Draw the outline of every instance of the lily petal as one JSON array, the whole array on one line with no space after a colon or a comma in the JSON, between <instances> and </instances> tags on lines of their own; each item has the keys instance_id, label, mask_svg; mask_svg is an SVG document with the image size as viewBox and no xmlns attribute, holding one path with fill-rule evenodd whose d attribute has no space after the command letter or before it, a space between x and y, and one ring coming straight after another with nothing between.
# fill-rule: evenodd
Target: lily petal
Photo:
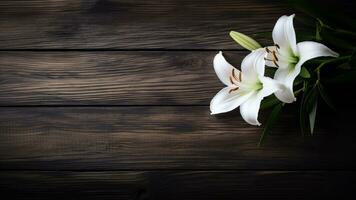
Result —
<instances>
[{"instance_id":1,"label":"lily petal","mask_svg":"<svg viewBox=\"0 0 356 200\"><path fill-rule=\"evenodd\" d=\"M280 58L282 57L279 53L279 51L276 46L269 46L265 48L265 49L267 53L266 60L266 66L272 67L285 68L289 65L289 63L283 59ZM278 58L279 56L279 60Z\"/></svg>"},{"instance_id":2,"label":"lily petal","mask_svg":"<svg viewBox=\"0 0 356 200\"><path fill-rule=\"evenodd\" d=\"M291 103L295 101L296 101L293 90L293 82L300 72L301 68L301 64L297 63L296 65L292 64L291 64L285 69L281 68L277 69L277 70L274 76L274 79L284 84L285 88L281 90L279 90L275 92L275 96L280 100L285 103Z\"/></svg>"},{"instance_id":3,"label":"lily petal","mask_svg":"<svg viewBox=\"0 0 356 200\"><path fill-rule=\"evenodd\" d=\"M261 124L258 120L258 114L261 102L263 98L270 95L279 90L284 89L285 89L285 86L277 81L268 77L260 76L259 78L263 85L263 88L257 92L254 92L254 93L248 100L241 104L240 108L240 112L244 120L248 123L252 125L261 125Z\"/></svg>"},{"instance_id":4,"label":"lily petal","mask_svg":"<svg viewBox=\"0 0 356 200\"><path fill-rule=\"evenodd\" d=\"M303 62L302 63L301 65L308 60L318 57L324 57L326 56L337 57L340 55L339 54L333 51L326 46L320 43L309 41L305 41L297 44L297 46L299 53L300 57L299 62Z\"/></svg>"},{"instance_id":5,"label":"lily petal","mask_svg":"<svg viewBox=\"0 0 356 200\"><path fill-rule=\"evenodd\" d=\"M274 43L279 45L281 53L285 52L289 54L290 53L294 53L292 54L297 55L296 35L295 32L293 24L293 19L295 15L293 14L294 15L280 17L276 23L273 30L272 35Z\"/></svg>"},{"instance_id":6,"label":"lily petal","mask_svg":"<svg viewBox=\"0 0 356 200\"><path fill-rule=\"evenodd\" d=\"M235 68L229 63L226 60L222 54L221 50L214 58L213 65L214 63L214 69L217 75L221 82L228 86L232 85L230 78L234 70L234 77L240 77L240 70L239 70Z\"/></svg>"},{"instance_id":7,"label":"lily petal","mask_svg":"<svg viewBox=\"0 0 356 200\"><path fill-rule=\"evenodd\" d=\"M210 105L211 115L216 114L228 112L238 107L239 106L249 98L253 93L254 92L248 92L248 93L240 91L231 92L229 91L233 88L231 87L225 87L216 94L212 100L211 99Z\"/></svg>"},{"instance_id":8,"label":"lily petal","mask_svg":"<svg viewBox=\"0 0 356 200\"><path fill-rule=\"evenodd\" d=\"M265 61L264 59L267 53L266 52L263 48L258 49L253 51L244 58L241 65L241 70L243 77L242 77L245 82L245 78L248 81L254 82L259 79L258 78L259 76L263 76L265 71Z\"/></svg>"},{"instance_id":9,"label":"lily petal","mask_svg":"<svg viewBox=\"0 0 356 200\"><path fill-rule=\"evenodd\" d=\"M286 89L285 85L271 78L262 76L258 78L260 79L260 80L263 85L262 89L258 91L258 95L261 99L262 98L266 97L274 93L279 90L284 90Z\"/></svg>"},{"instance_id":10,"label":"lily petal","mask_svg":"<svg viewBox=\"0 0 356 200\"><path fill-rule=\"evenodd\" d=\"M291 64L285 69L281 68L277 69L274 77L275 79L284 83L286 87L286 89L275 92L276 97L280 100L286 103L291 103L296 100L294 95L293 88L293 83L295 79L299 74L301 70L301 66L307 61L314 58L318 57L327 56L337 57L339 55L324 45L320 43L309 41L304 41L306 42L301 42L297 44L298 49L300 57L298 63L294 65L295 64Z\"/></svg>"},{"instance_id":11,"label":"lily petal","mask_svg":"<svg viewBox=\"0 0 356 200\"><path fill-rule=\"evenodd\" d=\"M262 99L255 91L253 94L248 100L241 104L240 108L240 112L244 120L248 123L252 125L255 125L260 126L261 124L258 120L258 115L260 106Z\"/></svg>"}]
</instances>

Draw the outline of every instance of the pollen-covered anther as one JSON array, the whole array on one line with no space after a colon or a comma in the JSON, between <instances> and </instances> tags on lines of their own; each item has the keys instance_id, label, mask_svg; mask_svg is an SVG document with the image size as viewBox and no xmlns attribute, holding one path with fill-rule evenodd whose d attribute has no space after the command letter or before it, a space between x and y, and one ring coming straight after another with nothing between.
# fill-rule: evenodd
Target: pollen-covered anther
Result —
<instances>
[{"instance_id":1,"label":"pollen-covered anther","mask_svg":"<svg viewBox=\"0 0 356 200\"><path fill-rule=\"evenodd\" d=\"M279 59L278 59L277 55L279 47L279 45L278 44L274 44L274 45L276 48L272 50L271 50L267 47L266 46L265 51L270 55L272 55L271 58L266 58L265 56L264 60L268 61L273 62L276 67L280 67L279 66L277 63Z\"/></svg>"},{"instance_id":2,"label":"pollen-covered anther","mask_svg":"<svg viewBox=\"0 0 356 200\"><path fill-rule=\"evenodd\" d=\"M276 51L272 51L272 54L275 60L278 61L278 58L276 54Z\"/></svg>"},{"instance_id":3,"label":"pollen-covered anther","mask_svg":"<svg viewBox=\"0 0 356 200\"><path fill-rule=\"evenodd\" d=\"M234 88L229 90L229 94L230 93L239 89L239 82L241 82L241 72L239 72L239 76L238 78L235 72L235 70L233 67L232 72L232 73L229 78L229 79L231 83L232 84L236 86Z\"/></svg>"},{"instance_id":4,"label":"pollen-covered anther","mask_svg":"<svg viewBox=\"0 0 356 200\"><path fill-rule=\"evenodd\" d=\"M235 84L233 79L231 75L229 78L231 84Z\"/></svg>"},{"instance_id":5,"label":"pollen-covered anther","mask_svg":"<svg viewBox=\"0 0 356 200\"><path fill-rule=\"evenodd\" d=\"M235 80L237 80L236 74L235 73L235 69L233 67L232 71L232 75Z\"/></svg>"},{"instance_id":6,"label":"pollen-covered anther","mask_svg":"<svg viewBox=\"0 0 356 200\"><path fill-rule=\"evenodd\" d=\"M270 53L270 49L269 51L268 47L265 47L266 52L269 53Z\"/></svg>"},{"instance_id":7,"label":"pollen-covered anther","mask_svg":"<svg viewBox=\"0 0 356 200\"><path fill-rule=\"evenodd\" d=\"M276 60L273 60L273 63L277 66L275 67L279 67L279 65L278 65Z\"/></svg>"},{"instance_id":8,"label":"pollen-covered anther","mask_svg":"<svg viewBox=\"0 0 356 200\"><path fill-rule=\"evenodd\" d=\"M235 70L233 67L231 74L229 78L231 83L232 84L237 85L240 81L241 83L241 74L239 71L239 77L236 76Z\"/></svg>"},{"instance_id":9,"label":"pollen-covered anther","mask_svg":"<svg viewBox=\"0 0 356 200\"><path fill-rule=\"evenodd\" d=\"M235 88L229 90L229 94L230 93L239 89L239 87L235 87Z\"/></svg>"}]
</instances>

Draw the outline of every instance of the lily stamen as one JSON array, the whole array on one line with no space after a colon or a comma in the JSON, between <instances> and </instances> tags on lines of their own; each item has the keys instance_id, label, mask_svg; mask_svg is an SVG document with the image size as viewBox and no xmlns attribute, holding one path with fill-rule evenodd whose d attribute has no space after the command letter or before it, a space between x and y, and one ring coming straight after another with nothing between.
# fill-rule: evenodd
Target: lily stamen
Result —
<instances>
[{"instance_id":1,"label":"lily stamen","mask_svg":"<svg viewBox=\"0 0 356 200\"><path fill-rule=\"evenodd\" d=\"M215 95L210 104L211 114L216 114L228 112L240 106L240 112L244 120L253 125L261 125L257 118L261 102L263 98L270 95L281 88L283 85L264 75L265 69L265 63L263 58L265 58L267 53L264 49L257 49L244 58L241 64L241 71L235 68L229 63L226 61L221 52L216 55L213 62L214 64L214 69L220 79L226 86ZM244 76L243 80L240 78Z\"/></svg>"},{"instance_id":2,"label":"lily stamen","mask_svg":"<svg viewBox=\"0 0 356 200\"><path fill-rule=\"evenodd\" d=\"M229 90L229 94L230 93L239 89L239 87L235 87L235 88Z\"/></svg>"},{"instance_id":3,"label":"lily stamen","mask_svg":"<svg viewBox=\"0 0 356 200\"><path fill-rule=\"evenodd\" d=\"M241 83L242 78L241 80L241 73L239 73L239 77L236 77L235 70L233 67L232 71L232 75L230 75L229 79L230 77L230 82L235 85L237 85L240 81Z\"/></svg>"},{"instance_id":4,"label":"lily stamen","mask_svg":"<svg viewBox=\"0 0 356 200\"><path fill-rule=\"evenodd\" d=\"M235 72L235 68L233 68L232 71L232 75L230 75L229 79L231 84L232 84L237 87L234 88L229 90L229 94L230 93L239 89L239 84L241 81L241 74L239 71L239 77L236 76Z\"/></svg>"},{"instance_id":5,"label":"lily stamen","mask_svg":"<svg viewBox=\"0 0 356 200\"><path fill-rule=\"evenodd\" d=\"M276 61L277 60L273 60L273 62L278 69L279 67L279 66Z\"/></svg>"},{"instance_id":6,"label":"lily stamen","mask_svg":"<svg viewBox=\"0 0 356 200\"><path fill-rule=\"evenodd\" d=\"M269 53L271 52L268 47L265 47L266 52Z\"/></svg>"},{"instance_id":7,"label":"lily stamen","mask_svg":"<svg viewBox=\"0 0 356 200\"><path fill-rule=\"evenodd\" d=\"M236 85L236 82L235 84L234 80L232 76L229 77L231 84Z\"/></svg>"},{"instance_id":8,"label":"lily stamen","mask_svg":"<svg viewBox=\"0 0 356 200\"><path fill-rule=\"evenodd\" d=\"M275 60L278 61L278 58L276 54L276 51L272 51L272 54Z\"/></svg>"},{"instance_id":9,"label":"lily stamen","mask_svg":"<svg viewBox=\"0 0 356 200\"><path fill-rule=\"evenodd\" d=\"M264 58L264 60L269 61L274 63L276 67L280 67L279 66L277 63L278 59L277 61L274 57L274 59Z\"/></svg>"},{"instance_id":10,"label":"lily stamen","mask_svg":"<svg viewBox=\"0 0 356 200\"><path fill-rule=\"evenodd\" d=\"M272 33L272 37L275 45L269 47L271 51L272 49L276 52L270 51L268 53L272 52L269 56L269 58L274 60L266 63L267 66L278 67L274 75L274 79L282 83L286 86L284 89L276 91L275 96L281 101L285 103L291 103L296 100L293 89L294 81L301 71L301 66L307 61L311 59L319 57L328 56L336 57L339 55L327 47L323 44L311 41L305 41L297 43L295 31L293 25L293 19L295 15L294 14L289 16L283 16L279 18L274 27Z\"/></svg>"},{"instance_id":11,"label":"lily stamen","mask_svg":"<svg viewBox=\"0 0 356 200\"><path fill-rule=\"evenodd\" d=\"M232 71L232 75L235 80L238 80L238 78L237 78L235 73L235 69L233 67Z\"/></svg>"},{"instance_id":12,"label":"lily stamen","mask_svg":"<svg viewBox=\"0 0 356 200\"><path fill-rule=\"evenodd\" d=\"M279 54L278 49L281 47L277 44L274 44L275 49L274 47L272 50L267 47L265 47L265 52L266 50L267 54L271 55L270 58L264 58L264 60L272 62L276 67L279 67L278 63L277 63L279 60L278 56L276 55Z\"/></svg>"}]
</instances>

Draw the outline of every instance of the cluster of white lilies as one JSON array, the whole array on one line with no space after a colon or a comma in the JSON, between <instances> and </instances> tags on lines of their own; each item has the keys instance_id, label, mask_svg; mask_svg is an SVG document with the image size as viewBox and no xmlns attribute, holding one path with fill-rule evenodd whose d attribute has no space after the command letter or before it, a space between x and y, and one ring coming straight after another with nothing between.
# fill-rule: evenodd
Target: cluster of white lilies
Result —
<instances>
[{"instance_id":1,"label":"cluster of white lilies","mask_svg":"<svg viewBox=\"0 0 356 200\"><path fill-rule=\"evenodd\" d=\"M256 42L247 36L240 34L240 44L252 52L245 57L241 64L241 71L235 68L225 60L221 51L216 55L213 62L215 71L218 77L226 86L215 95L210 104L211 114L216 114L228 112L240 106L240 112L244 120L251 125L262 125L258 120L259 109L262 99L273 94L281 101L285 103L291 103L296 100L293 89L293 83L295 79L300 73L301 67L306 61L317 57L328 56L336 57L339 55L322 44L312 41L296 42L296 37L293 23L294 13L293 15L280 17L275 25L272 34L274 45L263 48ZM274 75L273 79L265 76L265 66L276 67L277 69Z\"/></svg>"}]
</instances>

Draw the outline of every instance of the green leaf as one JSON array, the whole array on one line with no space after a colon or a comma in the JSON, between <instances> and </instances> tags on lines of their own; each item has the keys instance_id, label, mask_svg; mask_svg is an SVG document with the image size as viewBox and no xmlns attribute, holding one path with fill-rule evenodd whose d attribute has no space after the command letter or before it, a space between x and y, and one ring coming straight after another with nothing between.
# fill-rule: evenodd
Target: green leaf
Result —
<instances>
[{"instance_id":1,"label":"green leaf","mask_svg":"<svg viewBox=\"0 0 356 200\"><path fill-rule=\"evenodd\" d=\"M313 106L310 112L309 113L309 118L310 128L311 134L312 136L314 132L315 122L316 117L317 103L317 99L315 99L313 105Z\"/></svg>"},{"instance_id":2,"label":"green leaf","mask_svg":"<svg viewBox=\"0 0 356 200\"><path fill-rule=\"evenodd\" d=\"M293 84L293 86L296 86L304 82L304 79L299 76L297 76Z\"/></svg>"},{"instance_id":3,"label":"green leaf","mask_svg":"<svg viewBox=\"0 0 356 200\"><path fill-rule=\"evenodd\" d=\"M318 96L318 91L317 84L318 83L314 84L312 88L307 95L304 102L304 108L306 113L308 113L310 126L310 132L312 136L313 134L315 121L317 104Z\"/></svg>"},{"instance_id":4,"label":"green leaf","mask_svg":"<svg viewBox=\"0 0 356 200\"><path fill-rule=\"evenodd\" d=\"M267 109L276 105L281 102L275 97L277 96L272 95L264 99L263 100L260 107L261 110Z\"/></svg>"},{"instance_id":5,"label":"green leaf","mask_svg":"<svg viewBox=\"0 0 356 200\"><path fill-rule=\"evenodd\" d=\"M241 33L235 31L231 31L230 34L231 37L239 44L243 47L251 51L255 50L256 49L262 48L262 46L256 41L250 37Z\"/></svg>"},{"instance_id":6,"label":"green leaf","mask_svg":"<svg viewBox=\"0 0 356 200\"><path fill-rule=\"evenodd\" d=\"M300 127L302 135L305 135L305 110L304 106L305 108L305 102L304 104L305 100L306 94L307 91L306 90L303 94L300 107L299 115L299 119Z\"/></svg>"},{"instance_id":7,"label":"green leaf","mask_svg":"<svg viewBox=\"0 0 356 200\"><path fill-rule=\"evenodd\" d=\"M301 100L299 114L299 120L301 132L303 136L305 135L305 131L306 113L306 105L307 99L311 91L311 89L306 81L305 83L304 81L304 92Z\"/></svg>"},{"instance_id":8,"label":"green leaf","mask_svg":"<svg viewBox=\"0 0 356 200\"><path fill-rule=\"evenodd\" d=\"M308 70L304 67L303 68L302 66L301 71L299 75L304 78L310 78L311 76Z\"/></svg>"},{"instance_id":9,"label":"green leaf","mask_svg":"<svg viewBox=\"0 0 356 200\"><path fill-rule=\"evenodd\" d=\"M336 109L334 105L325 91L323 86L319 81L317 85L318 86L318 90L321 97L328 106L335 111L336 111Z\"/></svg>"},{"instance_id":10,"label":"green leaf","mask_svg":"<svg viewBox=\"0 0 356 200\"><path fill-rule=\"evenodd\" d=\"M269 132L273 125L277 120L281 112L282 108L284 104L282 103L280 103L274 107L270 114L268 119L267 120L262 133L260 139L258 146L260 147L262 144L267 133Z\"/></svg>"},{"instance_id":11,"label":"green leaf","mask_svg":"<svg viewBox=\"0 0 356 200\"><path fill-rule=\"evenodd\" d=\"M314 84L311 89L310 92L306 98L306 107L305 107L307 112L309 113L313 109L314 103L317 98L318 94L317 84Z\"/></svg>"}]
</instances>

